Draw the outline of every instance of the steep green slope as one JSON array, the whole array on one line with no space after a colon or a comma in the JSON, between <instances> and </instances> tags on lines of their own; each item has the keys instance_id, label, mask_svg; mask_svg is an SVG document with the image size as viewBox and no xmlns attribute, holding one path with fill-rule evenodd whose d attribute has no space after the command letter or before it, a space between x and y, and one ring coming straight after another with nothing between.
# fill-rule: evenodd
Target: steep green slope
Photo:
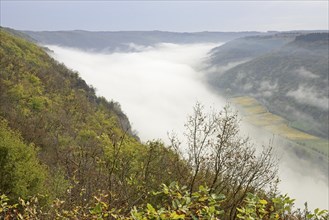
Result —
<instances>
[{"instance_id":1,"label":"steep green slope","mask_svg":"<svg viewBox=\"0 0 329 220\"><path fill-rule=\"evenodd\" d=\"M209 77L211 82L214 87L223 92L233 95L247 95L255 97L264 104L272 112L282 116L292 122L292 126L309 133L328 138L328 50L328 33L320 33L316 34L298 35L294 41L288 43L281 47L255 57L247 62L237 65L223 72L213 72Z\"/></svg>"},{"instance_id":2,"label":"steep green slope","mask_svg":"<svg viewBox=\"0 0 329 220\"><path fill-rule=\"evenodd\" d=\"M118 103L106 101L104 98L96 96L93 88L89 87L76 73L69 70L63 65L58 63L51 58L39 47L34 44L12 35L1 28L0 63L0 116L8 122L10 128L15 129L26 145L20 148L25 148L31 144L39 148L38 159L47 167L46 174L49 178L44 184L51 194L41 190L37 193L64 198L67 206L81 205L91 201L92 196L101 191L111 192L111 205L125 207L142 201L147 191L157 188L162 183L169 183L174 180L180 181L181 176L188 175L188 171L179 176L176 168L179 163L183 170L185 166L173 152L163 147L162 143L156 142L143 145L138 140L131 132L129 121L122 111ZM14 193L8 188L2 187L0 191L11 196L23 196ZM26 164L26 169L37 169ZM5 139L0 139L0 143L6 145ZM0 160L7 162L2 153ZM5 184L1 178L1 183Z\"/></svg>"},{"instance_id":3,"label":"steep green slope","mask_svg":"<svg viewBox=\"0 0 329 220\"><path fill-rule=\"evenodd\" d=\"M47 55L42 49L35 45L24 40L11 36L1 29L1 104L1 113L6 117L13 115L12 121L19 120L14 117L24 117L23 119L29 120L40 115L44 116L58 111L65 112L70 116L69 120L74 120L68 108L72 108L75 103L77 108L85 113L94 113L98 110L102 110L115 119L116 126L121 125L124 131L130 132L130 125L128 119L122 112L118 103L112 102L108 102L103 98L97 98L93 88L88 86L78 75L78 73L67 70L65 66L59 64ZM81 116L75 116L78 121ZM66 121L69 125L70 121Z\"/></svg>"}]
</instances>

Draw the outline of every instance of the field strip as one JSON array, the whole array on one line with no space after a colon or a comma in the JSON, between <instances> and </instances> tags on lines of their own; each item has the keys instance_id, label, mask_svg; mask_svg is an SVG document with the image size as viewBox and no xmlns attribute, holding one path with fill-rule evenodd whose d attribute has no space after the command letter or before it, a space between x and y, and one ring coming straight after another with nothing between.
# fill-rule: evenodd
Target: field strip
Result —
<instances>
[{"instance_id":1,"label":"field strip","mask_svg":"<svg viewBox=\"0 0 329 220\"><path fill-rule=\"evenodd\" d=\"M244 120L252 125L262 128L273 134L278 135L284 138L292 141L299 144L300 146L308 148L313 150L328 157L329 155L328 144L328 140L323 139L299 130L289 126L289 121L281 117L268 111L262 104L258 102L255 98L247 96L241 96L239 97L235 97L230 99L234 106L238 108L241 112Z\"/></svg>"}]
</instances>

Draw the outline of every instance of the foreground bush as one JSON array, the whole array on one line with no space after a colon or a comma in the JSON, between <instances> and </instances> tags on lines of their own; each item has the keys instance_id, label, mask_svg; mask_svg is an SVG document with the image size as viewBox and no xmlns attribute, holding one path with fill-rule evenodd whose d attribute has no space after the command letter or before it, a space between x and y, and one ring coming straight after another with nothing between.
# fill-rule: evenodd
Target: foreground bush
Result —
<instances>
[{"instance_id":1,"label":"foreground bush","mask_svg":"<svg viewBox=\"0 0 329 220\"><path fill-rule=\"evenodd\" d=\"M19 198L18 204L8 204L9 198L3 194L0 198L0 219L121 219L136 220L157 219L161 220L170 219L227 219L225 211L221 208L221 203L225 201L225 196L221 195L211 194L209 188L201 186L196 192L190 194L187 187L180 187L177 183L173 183L168 186L163 183L161 191L155 192L150 192L148 200L162 201L157 205L147 203L138 207L134 207L130 210L123 210L113 209L105 202L107 195L101 195L97 197L86 206L77 206L69 210L62 209L65 201L55 200L50 208L44 209L39 206L38 197L33 197L27 201ZM278 220L328 220L328 210L322 210L316 209L312 212L308 210L306 205L305 210L293 210L294 200L285 195L281 195L265 199L250 193L237 210L238 214L238 219L244 219L251 220L255 219Z\"/></svg>"}]
</instances>

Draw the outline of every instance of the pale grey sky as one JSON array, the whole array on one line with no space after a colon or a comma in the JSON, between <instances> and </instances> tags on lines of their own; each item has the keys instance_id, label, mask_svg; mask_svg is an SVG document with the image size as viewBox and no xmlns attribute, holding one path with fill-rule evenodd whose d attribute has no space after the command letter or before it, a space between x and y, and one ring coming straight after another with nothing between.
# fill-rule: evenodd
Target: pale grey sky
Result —
<instances>
[{"instance_id":1,"label":"pale grey sky","mask_svg":"<svg viewBox=\"0 0 329 220\"><path fill-rule=\"evenodd\" d=\"M9 27L20 30L95 30L111 31L128 30L158 30L184 32L207 31L245 31L252 30L259 31L276 30L281 31L306 29L311 30L328 29L328 1L218 1L26 1L18 1L0 0L1 5L0 26Z\"/></svg>"}]
</instances>

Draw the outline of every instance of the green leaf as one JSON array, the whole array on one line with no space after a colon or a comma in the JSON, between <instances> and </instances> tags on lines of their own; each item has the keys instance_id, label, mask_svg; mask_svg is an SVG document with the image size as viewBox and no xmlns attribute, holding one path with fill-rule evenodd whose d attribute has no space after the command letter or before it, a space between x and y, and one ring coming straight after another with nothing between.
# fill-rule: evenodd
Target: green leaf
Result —
<instances>
[{"instance_id":1,"label":"green leaf","mask_svg":"<svg viewBox=\"0 0 329 220\"><path fill-rule=\"evenodd\" d=\"M173 212L172 214L171 212L170 219L185 219L185 214L177 214L176 212Z\"/></svg>"},{"instance_id":2,"label":"green leaf","mask_svg":"<svg viewBox=\"0 0 329 220\"><path fill-rule=\"evenodd\" d=\"M263 199L259 201L260 204L265 205L268 203L266 200Z\"/></svg>"},{"instance_id":3,"label":"green leaf","mask_svg":"<svg viewBox=\"0 0 329 220\"><path fill-rule=\"evenodd\" d=\"M147 210L151 213L153 214L157 212L156 211L152 205L148 203L147 204Z\"/></svg>"}]
</instances>

